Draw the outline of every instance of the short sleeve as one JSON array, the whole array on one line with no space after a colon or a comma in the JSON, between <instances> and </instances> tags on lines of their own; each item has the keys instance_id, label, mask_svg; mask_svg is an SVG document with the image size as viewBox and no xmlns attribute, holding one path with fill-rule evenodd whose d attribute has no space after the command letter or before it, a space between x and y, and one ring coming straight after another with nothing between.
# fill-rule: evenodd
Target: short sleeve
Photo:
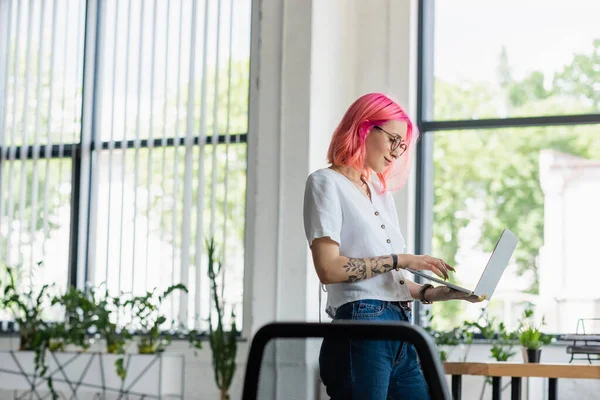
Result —
<instances>
[{"instance_id":1,"label":"short sleeve","mask_svg":"<svg viewBox=\"0 0 600 400\"><path fill-rule=\"evenodd\" d=\"M318 238L329 237L340 245L340 241L342 222L342 211L337 191L335 185L322 174L313 174L308 177L305 188L304 201L304 222L305 232L309 246L312 246L313 241Z\"/></svg>"}]
</instances>

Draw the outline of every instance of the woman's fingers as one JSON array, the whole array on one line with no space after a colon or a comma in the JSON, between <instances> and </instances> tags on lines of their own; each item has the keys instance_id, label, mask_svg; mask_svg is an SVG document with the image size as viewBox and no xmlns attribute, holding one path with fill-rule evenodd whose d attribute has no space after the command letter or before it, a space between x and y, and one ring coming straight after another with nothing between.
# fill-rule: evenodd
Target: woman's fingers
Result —
<instances>
[{"instance_id":1,"label":"woman's fingers","mask_svg":"<svg viewBox=\"0 0 600 400\"><path fill-rule=\"evenodd\" d=\"M464 299L472 303L477 303L481 302L486 299L487 295L484 295L480 297L476 295L466 295L468 296Z\"/></svg>"},{"instance_id":2,"label":"woman's fingers","mask_svg":"<svg viewBox=\"0 0 600 400\"><path fill-rule=\"evenodd\" d=\"M444 273L446 271L442 271L439 265L440 264L433 263L433 262L428 264L429 268L427 268L443 279L446 279Z\"/></svg>"},{"instance_id":3,"label":"woman's fingers","mask_svg":"<svg viewBox=\"0 0 600 400\"><path fill-rule=\"evenodd\" d=\"M444 261L443 261L447 269L452 271L455 272L456 272L455 268L451 266Z\"/></svg>"},{"instance_id":4,"label":"woman's fingers","mask_svg":"<svg viewBox=\"0 0 600 400\"><path fill-rule=\"evenodd\" d=\"M449 277L448 270L444 261L440 260L439 259L439 264L444 275L446 280L450 278Z\"/></svg>"},{"instance_id":5,"label":"woman's fingers","mask_svg":"<svg viewBox=\"0 0 600 400\"><path fill-rule=\"evenodd\" d=\"M433 264L442 274L442 276L441 277L446 280L447 278L448 280L448 273L444 263L442 260L433 258Z\"/></svg>"},{"instance_id":6,"label":"woman's fingers","mask_svg":"<svg viewBox=\"0 0 600 400\"><path fill-rule=\"evenodd\" d=\"M455 272L455 269L444 261L444 260L438 258L430 257L429 256L430 261L434 263L438 266L439 271L441 271L443 275L444 279L448 279L449 277L448 271L452 271Z\"/></svg>"},{"instance_id":7,"label":"woman's fingers","mask_svg":"<svg viewBox=\"0 0 600 400\"><path fill-rule=\"evenodd\" d=\"M428 256L421 256L416 260L419 260L420 264L415 265L415 269L427 270L431 271L441 278L445 280L449 279L449 271L455 272L454 268L441 259Z\"/></svg>"}]
</instances>

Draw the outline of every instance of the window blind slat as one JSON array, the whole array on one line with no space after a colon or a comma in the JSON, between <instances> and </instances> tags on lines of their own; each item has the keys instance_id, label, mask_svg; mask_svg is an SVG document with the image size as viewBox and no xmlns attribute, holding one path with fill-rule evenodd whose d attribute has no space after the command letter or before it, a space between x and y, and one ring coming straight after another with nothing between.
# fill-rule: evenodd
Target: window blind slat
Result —
<instances>
[{"instance_id":1,"label":"window blind slat","mask_svg":"<svg viewBox=\"0 0 600 400\"><path fill-rule=\"evenodd\" d=\"M183 212L181 270L181 283L189 287L190 252L191 236L191 215L192 193L193 150L195 83L196 44L197 26L197 0L192 0L191 25L188 87L187 114L185 144L185 159ZM189 297L184 294L180 294L180 321L184 321L187 323L188 317ZM201 212L200 208L197 212Z\"/></svg>"},{"instance_id":2,"label":"window blind slat","mask_svg":"<svg viewBox=\"0 0 600 400\"><path fill-rule=\"evenodd\" d=\"M229 209L228 204L229 174L229 164L231 132L230 133L231 103L231 90L232 68L233 31L233 21L234 13L233 0L230 0L229 5L229 33L227 79L227 107L226 116L225 139L225 172L224 177L223 226L223 247L221 255L222 263L222 276L223 282L226 282L227 262L227 246L228 226L227 222ZM223 285L221 295L223 299L225 285Z\"/></svg>"},{"instance_id":3,"label":"window blind slat","mask_svg":"<svg viewBox=\"0 0 600 400\"><path fill-rule=\"evenodd\" d=\"M15 140L15 136L17 128L17 121L18 117L17 113L18 95L19 90L17 90L19 78L19 62L20 36L20 24L23 2L18 2L15 31L15 45L12 76L13 76L13 92L12 115L12 122L11 137L9 153L8 194L8 223L7 246L6 256L7 258L7 264L12 265L15 261L12 256L13 254L13 224L15 195L13 194L13 190L15 158L17 145Z\"/></svg>"},{"instance_id":4,"label":"window blind slat","mask_svg":"<svg viewBox=\"0 0 600 400\"><path fill-rule=\"evenodd\" d=\"M119 33L119 13L120 7L118 2L113 2L114 10L114 26L112 30L114 35L112 45L113 46L112 59L111 109L110 138L108 144L108 186L107 191L108 201L107 218L106 241L106 253L105 276L104 281L108 283L108 278L111 261L111 240L113 197L113 161L115 145L115 119L116 107L115 109L117 66L117 53Z\"/></svg>"},{"instance_id":5,"label":"window blind slat","mask_svg":"<svg viewBox=\"0 0 600 400\"><path fill-rule=\"evenodd\" d=\"M34 12L33 8L34 4L33 0L29 0L27 8L26 50L25 69L25 89L22 106L21 127L21 147L25 149L29 148L29 136L30 132L29 119L29 102L31 78L31 62L33 26L33 22ZM19 212L18 223L19 229L17 246L20 250L23 246L23 229L26 225L25 216L25 206L27 202L27 187L26 172L27 166L26 157L27 151L21 151L20 158L21 167L20 172ZM18 263L23 264L22 252L19 250Z\"/></svg>"},{"instance_id":6,"label":"window blind slat","mask_svg":"<svg viewBox=\"0 0 600 400\"><path fill-rule=\"evenodd\" d=\"M151 66L150 89L149 137L148 144L147 180L146 219L146 237L145 256L146 260L145 267L145 275L144 287L149 288L149 258L151 222L151 205L153 186L153 173L152 169L153 161L154 133L154 100L156 96L155 89L155 76L156 50L156 38L158 5L157 0L153 0L152 23L152 43ZM160 281L155 279L157 284Z\"/></svg>"},{"instance_id":7,"label":"window blind slat","mask_svg":"<svg viewBox=\"0 0 600 400\"><path fill-rule=\"evenodd\" d=\"M169 93L169 50L170 34L171 2L167 2L166 23L166 37L164 59L164 80L163 111L163 118L161 142L162 149L161 156L161 182L160 221L160 246L159 259L162 266L165 252L165 235L166 231L165 210L166 212L165 202L167 198L166 176L167 152L166 143L167 145L167 132L168 104L167 100ZM168 282L167 274L161 274L161 284L165 289ZM174 310L174 302L169 298L171 306L171 316L175 315ZM175 258L173 253L171 259ZM173 282L174 277L171 277Z\"/></svg>"},{"instance_id":8,"label":"window blind slat","mask_svg":"<svg viewBox=\"0 0 600 400\"><path fill-rule=\"evenodd\" d=\"M45 26L46 6L47 2L42 1L38 25L39 26L37 71L36 90L36 97L38 106L36 114L34 131L35 135L33 149L33 170L31 206L32 208L29 231L30 239L30 260L34 262L34 251L36 242L35 240L37 221L38 199L38 187L39 179L38 162L40 154L41 107L42 99L41 93L43 74L42 76L43 59L42 55L44 50Z\"/></svg>"},{"instance_id":9,"label":"window blind slat","mask_svg":"<svg viewBox=\"0 0 600 400\"><path fill-rule=\"evenodd\" d=\"M171 285L179 281L178 277L180 276L181 268L177 269L177 260L179 255L177 249L177 239L178 225L177 221L178 211L179 173L178 175L179 159L180 120L181 98L181 77L182 55L183 29L183 5L180 1L179 6L179 21L177 71L177 103L175 115L175 138L176 140L174 148L173 167L173 193L172 197L173 201L172 234L172 274ZM172 315L176 315L175 307L181 305L181 300L178 305L176 300L172 300ZM180 320L181 322L181 313L178 313Z\"/></svg>"},{"instance_id":10,"label":"window blind slat","mask_svg":"<svg viewBox=\"0 0 600 400\"><path fill-rule=\"evenodd\" d=\"M12 29L12 10L14 2L4 2L0 4L0 19L2 22L1 26L6 28L2 30L0 38L0 53L3 61L0 66L2 73L0 76L0 84L3 84L0 88L2 107L0 108L2 112L0 116L0 219L5 215L4 187L6 179L10 179L10 175L7 174L5 179L6 166L5 161L5 147L7 143L6 133L7 131L7 121L9 86L9 72L11 59L10 40ZM6 252L4 239L0 243L0 261ZM3 229L1 219L0 221L0 229Z\"/></svg>"},{"instance_id":11,"label":"window blind slat","mask_svg":"<svg viewBox=\"0 0 600 400\"><path fill-rule=\"evenodd\" d=\"M127 27L126 41L125 74L123 118L123 140L127 140L128 122L128 114L129 84L130 44L132 40L131 36L132 16L132 1L129 1L128 5L127 18L128 22ZM127 146L124 146L122 150L121 159L121 194L120 225L119 234L120 238L119 243L119 272L118 293L122 293L123 263L123 235L125 203L125 195L126 191L125 178L127 151Z\"/></svg>"},{"instance_id":12,"label":"window blind slat","mask_svg":"<svg viewBox=\"0 0 600 400\"><path fill-rule=\"evenodd\" d=\"M45 165L43 213L43 234L42 253L45 257L46 251L46 244L49 234L49 203L50 171L50 163L52 148L52 128L53 116L54 94L54 80L56 60L57 31L58 1L54 0L52 11L52 36L51 34L52 49L50 59L49 86L49 96L47 112L47 118L46 143L44 157L45 161Z\"/></svg>"},{"instance_id":13,"label":"window blind slat","mask_svg":"<svg viewBox=\"0 0 600 400\"><path fill-rule=\"evenodd\" d=\"M100 157L94 157L90 148L92 144L98 149L102 146L102 134L105 121L102 117L100 112L103 108L104 97L102 93L104 89L105 75L104 63L98 60L104 52L105 44L105 34L107 22L106 13L107 4L101 0L96 3L89 3L90 7L95 7L88 13L87 18L95 18L97 25L93 30L93 24L86 24L88 31L85 36L89 44L85 48L95 49L92 44L96 43L97 55L94 50L88 50L93 58L88 58L86 62L86 71L89 67L93 74L85 74L88 81L83 85L93 89L92 94L86 96L84 110L90 110L87 117L91 123L85 126L81 123L82 131L80 198L82 202L80 206L80 215L86 215L87 210L90 218L80 218L80 231L87 229L89 237L99 237L98 218L101 180L100 176L101 166ZM91 240L80 234L79 260L78 264L86 265L86 274L78 274L78 287L86 289L91 279L86 279L86 275L96 277L97 262L98 240ZM83 2L79 2L79 21L83 19L81 14ZM76 72L83 77L83 67ZM78 51L83 51L84 45L78 47ZM78 42L82 32L78 30Z\"/></svg>"},{"instance_id":14,"label":"window blind slat","mask_svg":"<svg viewBox=\"0 0 600 400\"><path fill-rule=\"evenodd\" d=\"M195 294L195 304L199 305L196 311L197 315L204 315L204 305L201 301L201 291L203 287L202 258L204 246L205 245L203 232L204 226L204 200L205 174L204 170L205 156L205 149L207 126L207 86L208 52L209 14L209 1L205 0L204 17L203 47L202 56L201 98L199 147L199 151L197 199L197 210L195 256L196 277ZM198 329L200 321L196 320L194 326Z\"/></svg>"},{"instance_id":15,"label":"window blind slat","mask_svg":"<svg viewBox=\"0 0 600 400\"><path fill-rule=\"evenodd\" d=\"M211 139L212 149L212 166L211 189L211 211L210 234L211 239L215 237L216 225L216 198L217 176L217 143L219 132L219 118L218 114L219 108L219 78L220 46L221 14L221 0L217 0L217 10L216 47L215 70L214 98L213 111L213 130Z\"/></svg>"},{"instance_id":16,"label":"window blind slat","mask_svg":"<svg viewBox=\"0 0 600 400\"><path fill-rule=\"evenodd\" d=\"M139 30L139 48L138 59L137 82L137 95L136 118L134 149L134 173L133 196L133 241L132 252L131 275L131 291L136 294L135 285L136 281L135 277L137 265L136 265L138 218L137 220L138 208L139 162L140 144L140 128L141 114L142 92L142 86L144 41L144 30L145 8L146 1L142 1L141 4Z\"/></svg>"}]
</instances>

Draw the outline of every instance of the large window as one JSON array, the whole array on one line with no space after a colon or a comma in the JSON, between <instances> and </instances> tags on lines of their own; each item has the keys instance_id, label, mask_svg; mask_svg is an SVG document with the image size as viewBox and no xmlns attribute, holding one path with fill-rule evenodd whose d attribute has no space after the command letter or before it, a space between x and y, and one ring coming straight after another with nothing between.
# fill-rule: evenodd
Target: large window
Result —
<instances>
[{"instance_id":1,"label":"large window","mask_svg":"<svg viewBox=\"0 0 600 400\"><path fill-rule=\"evenodd\" d=\"M567 3L542 1L485 3L472 0L444 1L420 1L420 107L418 121L423 137L419 145L417 241L419 251L440 256L458 268L454 278L461 284L474 285L503 229L510 228L521 240L491 303L486 304L489 313L505 323L508 329L514 329L524 308L530 304L547 320L546 331L561 333L575 331L578 318L600 317L600 296L593 283L600 277L600 264L594 260L598 237L594 231L600 220L597 204L600 196L600 27L594 16L600 14L600 4L590 0L579 0ZM447 329L478 317L482 306L451 302L432 305L437 328Z\"/></svg>"},{"instance_id":2,"label":"large window","mask_svg":"<svg viewBox=\"0 0 600 400\"><path fill-rule=\"evenodd\" d=\"M81 287L105 285L113 295L130 292L136 295L182 282L189 288L189 294L170 298L168 319L203 330L210 305L205 242L214 237L223 265L226 304L234 308L241 327L241 316L244 249L246 158L250 38L250 0L203 1L199 0L57 1L0 1L0 263L18 267L34 286L55 282L59 292L71 284Z\"/></svg>"}]
</instances>

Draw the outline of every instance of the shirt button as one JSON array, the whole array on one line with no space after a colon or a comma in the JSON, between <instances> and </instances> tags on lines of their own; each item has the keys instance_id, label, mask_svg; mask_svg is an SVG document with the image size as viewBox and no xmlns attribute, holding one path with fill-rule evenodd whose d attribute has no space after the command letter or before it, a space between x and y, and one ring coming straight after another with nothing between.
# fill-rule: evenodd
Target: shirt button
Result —
<instances>
[{"instance_id":1,"label":"shirt button","mask_svg":"<svg viewBox=\"0 0 600 400\"><path fill-rule=\"evenodd\" d=\"M377 211L376 210L374 214L376 215L374 216L379 216L379 212Z\"/></svg>"},{"instance_id":2,"label":"shirt button","mask_svg":"<svg viewBox=\"0 0 600 400\"><path fill-rule=\"evenodd\" d=\"M385 229L385 225L382 224L381 227L383 229Z\"/></svg>"},{"instance_id":3,"label":"shirt button","mask_svg":"<svg viewBox=\"0 0 600 400\"><path fill-rule=\"evenodd\" d=\"M391 243L391 240L389 239L386 240L387 243Z\"/></svg>"},{"instance_id":4,"label":"shirt button","mask_svg":"<svg viewBox=\"0 0 600 400\"><path fill-rule=\"evenodd\" d=\"M402 286L405 282L404 280L400 280L399 282Z\"/></svg>"}]
</instances>

